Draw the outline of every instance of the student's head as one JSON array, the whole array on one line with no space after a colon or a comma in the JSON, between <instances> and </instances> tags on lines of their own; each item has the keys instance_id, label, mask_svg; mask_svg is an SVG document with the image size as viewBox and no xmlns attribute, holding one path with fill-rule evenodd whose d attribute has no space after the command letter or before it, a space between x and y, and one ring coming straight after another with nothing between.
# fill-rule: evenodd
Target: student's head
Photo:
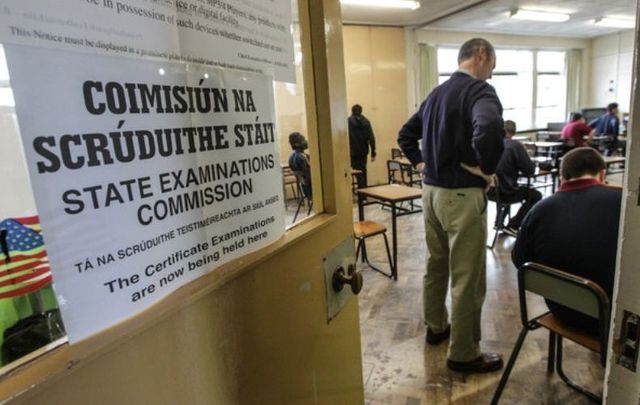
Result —
<instances>
[{"instance_id":1,"label":"student's head","mask_svg":"<svg viewBox=\"0 0 640 405\"><path fill-rule=\"evenodd\" d=\"M289 136L288 140L292 149L301 152L308 148L308 143L306 139L303 135L298 132L292 132Z\"/></svg>"},{"instance_id":2,"label":"student's head","mask_svg":"<svg viewBox=\"0 0 640 405\"><path fill-rule=\"evenodd\" d=\"M562 160L560 171L561 177L563 181L570 181L582 178L594 178L604 182L605 171L606 167L602 155L595 149L588 147L578 147L565 154Z\"/></svg>"},{"instance_id":3,"label":"student's head","mask_svg":"<svg viewBox=\"0 0 640 405\"><path fill-rule=\"evenodd\" d=\"M609 113L616 114L618 113L618 103L617 103L614 102L607 105L607 110Z\"/></svg>"},{"instance_id":4,"label":"student's head","mask_svg":"<svg viewBox=\"0 0 640 405\"><path fill-rule=\"evenodd\" d=\"M361 115L362 113L362 106L358 104L356 104L352 106L351 109L352 114L357 115Z\"/></svg>"},{"instance_id":5,"label":"student's head","mask_svg":"<svg viewBox=\"0 0 640 405\"><path fill-rule=\"evenodd\" d=\"M572 112L571 115L570 121L573 122L580 121L584 121L584 118L581 113L576 112Z\"/></svg>"},{"instance_id":6,"label":"student's head","mask_svg":"<svg viewBox=\"0 0 640 405\"><path fill-rule=\"evenodd\" d=\"M505 122L504 120L504 126L505 134L508 139L512 138L516 131L516 124L515 122L510 120L506 120Z\"/></svg>"},{"instance_id":7,"label":"student's head","mask_svg":"<svg viewBox=\"0 0 640 405\"><path fill-rule=\"evenodd\" d=\"M490 42L482 38L473 38L464 43L461 47L458 54L458 61L459 67L467 70L480 80L484 80L491 78L492 72L495 68L496 62L496 56L494 47Z\"/></svg>"}]
</instances>

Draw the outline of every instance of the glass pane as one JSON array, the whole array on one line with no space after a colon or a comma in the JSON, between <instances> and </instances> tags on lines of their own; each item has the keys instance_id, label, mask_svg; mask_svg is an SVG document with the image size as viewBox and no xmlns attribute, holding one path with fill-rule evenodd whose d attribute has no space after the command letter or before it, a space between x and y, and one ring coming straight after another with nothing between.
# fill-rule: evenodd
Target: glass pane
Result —
<instances>
[{"instance_id":1,"label":"glass pane","mask_svg":"<svg viewBox=\"0 0 640 405\"><path fill-rule=\"evenodd\" d=\"M318 165L311 156L317 156L317 143L310 141L308 132L303 71L303 56L299 22L294 22L292 29L294 40L294 54L296 74L296 83L275 82L274 87L276 99L276 115L278 130L280 137L280 156L283 173L286 214L286 224L289 226L306 218L314 213L311 202L313 191L322 189L311 182L311 165ZM297 1L292 1L293 15L297 15Z\"/></svg>"},{"instance_id":2,"label":"glass pane","mask_svg":"<svg viewBox=\"0 0 640 405\"><path fill-rule=\"evenodd\" d=\"M533 53L527 50L514 50L496 49L496 68L494 73L503 72L531 72L532 69Z\"/></svg>"},{"instance_id":3,"label":"glass pane","mask_svg":"<svg viewBox=\"0 0 640 405\"><path fill-rule=\"evenodd\" d=\"M533 52L524 50L502 50L498 49L496 52L497 61L493 76L488 82L493 85L502 104L504 109L503 118L506 120L513 120L519 130L530 129L532 124L532 98L533 94L532 73Z\"/></svg>"},{"instance_id":4,"label":"glass pane","mask_svg":"<svg viewBox=\"0 0 640 405\"><path fill-rule=\"evenodd\" d=\"M9 76L3 47L0 44L0 146L0 175L3 179L2 197L0 202L0 282L10 282L0 288L0 342L4 351L0 365L4 366L38 349L48 342L53 342L65 335L55 294L52 287L47 251L38 218L17 121L13 93L10 87ZM42 339L30 340L24 337L34 335L38 329L42 335Z\"/></svg>"},{"instance_id":5,"label":"glass pane","mask_svg":"<svg viewBox=\"0 0 640 405\"><path fill-rule=\"evenodd\" d=\"M546 128L549 122L561 122L565 121L565 117L564 106L559 107L542 107L536 109L536 128Z\"/></svg>"},{"instance_id":6,"label":"glass pane","mask_svg":"<svg viewBox=\"0 0 640 405\"><path fill-rule=\"evenodd\" d=\"M9 80L9 76L8 69L5 56L4 48L0 45L0 87L4 84L1 82L5 82Z\"/></svg>"},{"instance_id":7,"label":"glass pane","mask_svg":"<svg viewBox=\"0 0 640 405\"><path fill-rule=\"evenodd\" d=\"M566 118L565 106L566 102L566 80L564 75L556 74L539 74L537 82L537 95L536 128L545 128L548 122L563 122Z\"/></svg>"},{"instance_id":8,"label":"glass pane","mask_svg":"<svg viewBox=\"0 0 640 405\"><path fill-rule=\"evenodd\" d=\"M458 64L457 60L458 54L458 48L438 48L437 53L437 59L438 71L440 74L445 73L451 73L455 72L458 68Z\"/></svg>"},{"instance_id":9,"label":"glass pane","mask_svg":"<svg viewBox=\"0 0 640 405\"><path fill-rule=\"evenodd\" d=\"M0 87L0 106L15 107L15 102L14 100L13 93L10 87Z\"/></svg>"},{"instance_id":10,"label":"glass pane","mask_svg":"<svg viewBox=\"0 0 640 405\"><path fill-rule=\"evenodd\" d=\"M537 70L540 72L558 72L560 73L564 72L565 61L565 57L566 53L563 51L539 51L537 54Z\"/></svg>"}]
</instances>

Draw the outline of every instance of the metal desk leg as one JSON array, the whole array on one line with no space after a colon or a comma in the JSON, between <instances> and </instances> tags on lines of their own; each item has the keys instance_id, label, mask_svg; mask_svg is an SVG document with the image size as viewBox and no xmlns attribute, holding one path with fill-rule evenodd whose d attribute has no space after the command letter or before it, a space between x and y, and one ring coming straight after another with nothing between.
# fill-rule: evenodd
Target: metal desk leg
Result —
<instances>
[{"instance_id":1,"label":"metal desk leg","mask_svg":"<svg viewBox=\"0 0 640 405\"><path fill-rule=\"evenodd\" d=\"M359 194L356 190L357 195L358 205L358 215L359 221L364 221L365 219L364 206L364 198L360 192ZM363 263L368 261L368 258L366 248L366 243L364 239L362 241L362 252L361 250L362 255L361 257Z\"/></svg>"},{"instance_id":2,"label":"metal desk leg","mask_svg":"<svg viewBox=\"0 0 640 405\"><path fill-rule=\"evenodd\" d=\"M393 260L393 266L392 271L393 279L397 281L397 231L396 227L397 223L397 212L396 203L392 201L392 213L391 211L392 217L392 238Z\"/></svg>"}]
</instances>

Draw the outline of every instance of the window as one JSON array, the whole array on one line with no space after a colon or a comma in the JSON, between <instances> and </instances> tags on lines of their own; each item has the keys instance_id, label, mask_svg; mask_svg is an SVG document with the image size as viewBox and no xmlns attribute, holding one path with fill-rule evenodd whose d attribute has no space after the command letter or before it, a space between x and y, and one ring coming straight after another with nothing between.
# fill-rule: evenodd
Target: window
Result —
<instances>
[{"instance_id":1,"label":"window","mask_svg":"<svg viewBox=\"0 0 640 405\"><path fill-rule=\"evenodd\" d=\"M511 120L516 122L518 128L532 128L532 106L531 102L533 93L533 86L531 81L533 57L532 52L519 50L497 50L497 64L492 77L488 82L494 86L503 106L504 111L503 116L505 120Z\"/></svg>"},{"instance_id":2,"label":"window","mask_svg":"<svg viewBox=\"0 0 640 405\"><path fill-rule=\"evenodd\" d=\"M487 81L495 88L503 106L504 111L503 116L505 120L511 120L515 121L519 129L546 128L548 122L564 121L566 117L566 92L565 51L551 51L496 49L497 63L492 78ZM457 48L442 47L438 48L438 61L439 83L444 83L457 68Z\"/></svg>"},{"instance_id":3,"label":"window","mask_svg":"<svg viewBox=\"0 0 640 405\"><path fill-rule=\"evenodd\" d=\"M53 239L45 240L49 234L46 225L40 226L38 215L39 211L35 202L16 115L16 109L3 47L0 45L0 153L0 172L3 178L3 196L0 200L0 350L0 367L11 364L6 370L27 360L52 347L46 345L51 342L64 343L65 332L57 302L64 303L64 295L57 289L54 293L53 281L58 289L62 284L60 277L52 279L58 275L55 261L49 262L53 250L45 250L45 241L50 246ZM300 26L295 22L291 27L294 37L296 83L274 82L273 100L267 99L267 107L275 109L279 139L279 156L274 159L268 154L270 169L275 161L278 173L288 165L291 148L289 144L289 132L299 132L307 138L309 146L305 154L313 166L316 174L315 189L319 191L319 164L316 134L309 134L307 119ZM307 189L301 196L302 189L295 175L293 185L286 185L288 200L275 199L273 211L281 209L280 203L286 207L286 226L292 225L297 211L297 222L311 214L311 183L306 184ZM97 243L88 247L99 260L107 256L96 250ZM225 229L211 221L212 227L216 226L215 233L229 232L238 233L232 229ZM252 235L238 241L253 243ZM138 271L129 263L123 267L130 271ZM179 268L180 276L185 268L192 271L183 260L184 267ZM183 171L181 166L176 165L168 169ZM159 68L157 75L164 76L165 70ZM20 109L20 93L16 92L16 98ZM185 118L184 123L190 119L199 122L195 116ZM168 277L156 283L150 293ZM323 207L319 204L313 208L319 212ZM14 83L19 75L12 71ZM212 253L210 257L218 261L217 256ZM138 279L140 273L136 273L132 278ZM104 286L113 287L108 281ZM184 242L184 248L191 242ZM257 204L253 203L254 211Z\"/></svg>"},{"instance_id":4,"label":"window","mask_svg":"<svg viewBox=\"0 0 640 405\"><path fill-rule=\"evenodd\" d=\"M293 170L306 167L305 159L312 165L317 165L318 156L316 138L308 132L305 98L305 90L303 70L303 55L301 46L300 25L295 22L293 28L294 50L294 58L296 74L296 83L274 82L276 114L277 123L280 140L280 158L283 171L285 207L286 211L285 221L287 226L297 223L315 213L318 207L313 207L312 200L313 191L319 190L311 180L309 172L301 170ZM305 137L308 143L308 148L301 153L294 153L289 140L290 134L296 132ZM290 162L292 162L299 167L291 167ZM297 3L293 2L293 8L297 9Z\"/></svg>"},{"instance_id":5,"label":"window","mask_svg":"<svg viewBox=\"0 0 640 405\"><path fill-rule=\"evenodd\" d=\"M553 51L539 51L537 54L536 79L537 93L535 112L535 128L545 128L548 122L558 122L565 121L566 99L566 77L564 73L565 67L565 52Z\"/></svg>"},{"instance_id":6,"label":"window","mask_svg":"<svg viewBox=\"0 0 640 405\"><path fill-rule=\"evenodd\" d=\"M0 128L1 132L0 163L0 171L3 175L3 197L0 204L0 345L2 353L0 360L0 367L18 360L26 361L27 355L38 350L45 342L57 341L65 335L55 294L52 286L48 258L38 217L33 215L37 212L33 196L17 122L13 93L10 85L8 68L6 62L4 49L0 44Z\"/></svg>"}]
</instances>

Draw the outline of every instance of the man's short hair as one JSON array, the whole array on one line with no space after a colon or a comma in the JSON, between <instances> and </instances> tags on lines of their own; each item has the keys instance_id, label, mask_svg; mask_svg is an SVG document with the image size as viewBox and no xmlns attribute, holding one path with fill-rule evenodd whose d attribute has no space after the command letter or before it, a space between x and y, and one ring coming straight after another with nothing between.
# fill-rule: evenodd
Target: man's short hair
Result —
<instances>
[{"instance_id":1,"label":"man's short hair","mask_svg":"<svg viewBox=\"0 0 640 405\"><path fill-rule=\"evenodd\" d=\"M618 108L618 103L613 102L613 103L608 104L607 106L607 110L610 111L611 111Z\"/></svg>"},{"instance_id":2,"label":"man's short hair","mask_svg":"<svg viewBox=\"0 0 640 405\"><path fill-rule=\"evenodd\" d=\"M570 180L579 178L586 175L590 175L594 176L606 168L604 160L601 154L591 147L579 147L570 151L563 157L560 170L561 176L564 180Z\"/></svg>"},{"instance_id":3,"label":"man's short hair","mask_svg":"<svg viewBox=\"0 0 640 405\"><path fill-rule=\"evenodd\" d=\"M582 114L578 112L575 112L571 113L570 121L575 121L579 120L583 118Z\"/></svg>"},{"instance_id":4,"label":"man's short hair","mask_svg":"<svg viewBox=\"0 0 640 405\"><path fill-rule=\"evenodd\" d=\"M360 115L362 112L362 106L358 104L352 105L351 112L356 115Z\"/></svg>"},{"instance_id":5,"label":"man's short hair","mask_svg":"<svg viewBox=\"0 0 640 405\"><path fill-rule=\"evenodd\" d=\"M516 130L516 124L514 121L510 120L506 120L505 122L504 120L504 128L505 132L513 134L515 134Z\"/></svg>"},{"instance_id":6,"label":"man's short hair","mask_svg":"<svg viewBox=\"0 0 640 405\"><path fill-rule=\"evenodd\" d=\"M293 132L289 134L288 140L290 145L292 149L297 150L302 149L304 141L304 137L301 133L297 132Z\"/></svg>"},{"instance_id":7,"label":"man's short hair","mask_svg":"<svg viewBox=\"0 0 640 405\"><path fill-rule=\"evenodd\" d=\"M474 38L465 42L461 47L458 54L458 64L460 64L466 60L470 59L472 57L482 49L484 48L490 56L495 56L495 50L492 44L488 41L482 38Z\"/></svg>"}]
</instances>

